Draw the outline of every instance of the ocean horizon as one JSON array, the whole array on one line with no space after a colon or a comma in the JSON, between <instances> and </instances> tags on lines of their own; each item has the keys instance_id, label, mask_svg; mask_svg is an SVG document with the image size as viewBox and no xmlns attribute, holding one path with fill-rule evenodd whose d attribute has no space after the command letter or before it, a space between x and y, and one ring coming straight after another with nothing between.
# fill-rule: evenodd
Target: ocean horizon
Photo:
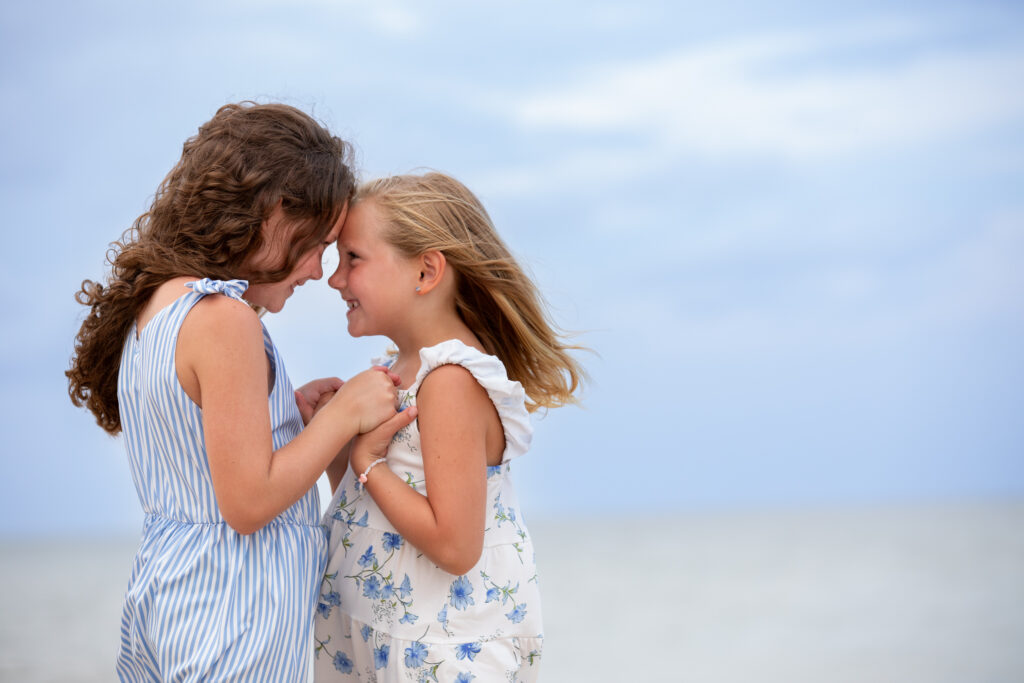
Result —
<instances>
[{"instance_id":1,"label":"ocean horizon","mask_svg":"<svg viewBox=\"0 0 1024 683\"><path fill-rule=\"evenodd\" d=\"M970 683L1024 679L1024 501L987 502L699 512L629 518L528 519L538 555L546 638L541 680L549 682L681 681L699 683L863 682ZM113 663L118 643L121 601L137 539L116 537L91 539L1 540L0 681L87 683L115 680Z\"/></svg>"}]
</instances>

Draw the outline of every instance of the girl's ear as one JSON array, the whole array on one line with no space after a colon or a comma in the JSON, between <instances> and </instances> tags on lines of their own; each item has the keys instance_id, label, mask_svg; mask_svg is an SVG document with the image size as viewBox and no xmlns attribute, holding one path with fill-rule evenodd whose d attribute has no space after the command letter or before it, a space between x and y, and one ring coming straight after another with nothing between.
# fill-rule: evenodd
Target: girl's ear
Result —
<instances>
[{"instance_id":1,"label":"girl's ear","mask_svg":"<svg viewBox=\"0 0 1024 683\"><path fill-rule=\"evenodd\" d=\"M446 267L446 260L444 255L439 251L433 250L422 254L419 258L419 266L420 270L418 284L416 291L420 294L424 294L430 291L439 285L443 278Z\"/></svg>"}]
</instances>

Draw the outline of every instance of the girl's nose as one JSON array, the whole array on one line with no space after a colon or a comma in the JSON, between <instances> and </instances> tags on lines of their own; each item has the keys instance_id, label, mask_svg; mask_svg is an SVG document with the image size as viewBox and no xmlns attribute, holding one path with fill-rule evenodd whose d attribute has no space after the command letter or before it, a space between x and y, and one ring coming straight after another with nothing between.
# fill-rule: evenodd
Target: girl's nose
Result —
<instances>
[{"instance_id":1,"label":"girl's nose","mask_svg":"<svg viewBox=\"0 0 1024 683\"><path fill-rule=\"evenodd\" d=\"M333 288L340 291L345 286L345 279L342 266L339 264L338 268L335 271L328 279L328 285Z\"/></svg>"}]
</instances>

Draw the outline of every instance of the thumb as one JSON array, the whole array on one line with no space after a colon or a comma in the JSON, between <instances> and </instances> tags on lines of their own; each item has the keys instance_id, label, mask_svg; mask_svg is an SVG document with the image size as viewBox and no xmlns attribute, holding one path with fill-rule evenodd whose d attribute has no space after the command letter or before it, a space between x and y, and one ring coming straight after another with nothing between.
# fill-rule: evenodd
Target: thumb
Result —
<instances>
[{"instance_id":1,"label":"thumb","mask_svg":"<svg viewBox=\"0 0 1024 683\"><path fill-rule=\"evenodd\" d=\"M381 431L390 438L400 430L414 421L418 414L417 406L409 406L386 421L380 427Z\"/></svg>"}]
</instances>

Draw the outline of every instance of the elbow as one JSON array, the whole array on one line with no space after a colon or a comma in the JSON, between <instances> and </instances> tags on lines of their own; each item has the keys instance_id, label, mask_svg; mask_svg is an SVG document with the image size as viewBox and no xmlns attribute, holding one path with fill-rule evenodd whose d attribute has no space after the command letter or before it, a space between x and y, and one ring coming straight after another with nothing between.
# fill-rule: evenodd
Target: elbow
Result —
<instances>
[{"instance_id":1,"label":"elbow","mask_svg":"<svg viewBox=\"0 0 1024 683\"><path fill-rule=\"evenodd\" d=\"M479 543L475 543L470 546L460 548L448 546L435 561L439 568L455 576L461 576L468 573L479 561L482 554L483 547L482 538Z\"/></svg>"},{"instance_id":2,"label":"elbow","mask_svg":"<svg viewBox=\"0 0 1024 683\"><path fill-rule=\"evenodd\" d=\"M238 523L227 522L230 527L240 535L245 536L255 533L264 527L266 525Z\"/></svg>"},{"instance_id":3,"label":"elbow","mask_svg":"<svg viewBox=\"0 0 1024 683\"><path fill-rule=\"evenodd\" d=\"M253 534L265 527L270 520L256 516L247 511L234 511L230 513L226 510L222 510L222 515L226 524L239 534L244 536Z\"/></svg>"},{"instance_id":4,"label":"elbow","mask_svg":"<svg viewBox=\"0 0 1024 683\"><path fill-rule=\"evenodd\" d=\"M240 535L247 536L257 532L273 519L274 515L266 501L266 496L258 495L256 485L249 481L236 481L228 482L213 477L214 495L217 509L220 514L221 521Z\"/></svg>"}]
</instances>

